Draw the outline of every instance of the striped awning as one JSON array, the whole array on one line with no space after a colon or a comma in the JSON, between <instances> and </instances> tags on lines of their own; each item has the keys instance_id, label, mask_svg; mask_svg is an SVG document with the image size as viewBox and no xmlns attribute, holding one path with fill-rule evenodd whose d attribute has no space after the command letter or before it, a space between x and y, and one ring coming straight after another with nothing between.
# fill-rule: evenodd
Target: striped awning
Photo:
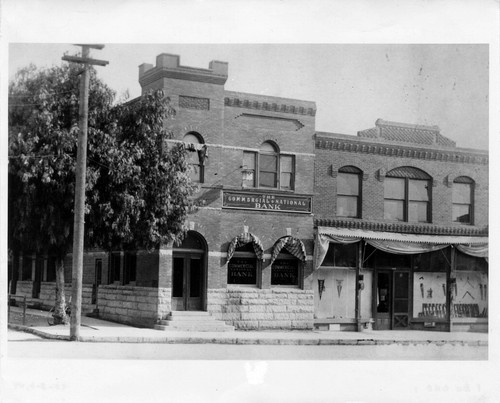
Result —
<instances>
[{"instance_id":1,"label":"striped awning","mask_svg":"<svg viewBox=\"0 0 500 403\"><path fill-rule=\"evenodd\" d=\"M488 244L488 237L455 236L439 235L406 234L400 233L371 231L359 229L355 229L328 227L318 227L318 235L329 235L335 237L356 238L360 239L377 240L402 242L439 244L472 245Z\"/></svg>"},{"instance_id":2,"label":"striped awning","mask_svg":"<svg viewBox=\"0 0 500 403\"><path fill-rule=\"evenodd\" d=\"M258 259L264 261L264 253L262 244L258 237L248 232L244 232L238 236L233 239L229 245L227 253L227 262L231 259L236 249L245 245L249 243L252 243L255 253Z\"/></svg>"},{"instance_id":3,"label":"striped awning","mask_svg":"<svg viewBox=\"0 0 500 403\"><path fill-rule=\"evenodd\" d=\"M300 239L295 238L291 236L286 236L281 238L274 244L271 259L271 265L275 261L279 254L282 249L284 248L294 256L300 260L304 262L306 258L306 254L304 245Z\"/></svg>"}]
</instances>

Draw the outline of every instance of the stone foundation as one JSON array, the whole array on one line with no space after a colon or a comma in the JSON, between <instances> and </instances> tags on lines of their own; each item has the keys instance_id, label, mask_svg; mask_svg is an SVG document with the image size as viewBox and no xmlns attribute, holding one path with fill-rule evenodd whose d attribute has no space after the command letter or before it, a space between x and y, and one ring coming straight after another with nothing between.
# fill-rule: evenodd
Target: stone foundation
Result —
<instances>
[{"instance_id":1,"label":"stone foundation","mask_svg":"<svg viewBox=\"0 0 500 403\"><path fill-rule=\"evenodd\" d=\"M169 289L163 288L138 287L114 285L102 285L99 287L98 300L99 318L137 326L152 327L156 324L157 320L164 318L170 311L170 303L171 293Z\"/></svg>"},{"instance_id":2,"label":"stone foundation","mask_svg":"<svg viewBox=\"0 0 500 403\"><path fill-rule=\"evenodd\" d=\"M222 320L238 329L256 330L265 329L313 329L314 299L313 290L281 289L242 289L216 289L208 290L207 310L217 319Z\"/></svg>"}]
</instances>

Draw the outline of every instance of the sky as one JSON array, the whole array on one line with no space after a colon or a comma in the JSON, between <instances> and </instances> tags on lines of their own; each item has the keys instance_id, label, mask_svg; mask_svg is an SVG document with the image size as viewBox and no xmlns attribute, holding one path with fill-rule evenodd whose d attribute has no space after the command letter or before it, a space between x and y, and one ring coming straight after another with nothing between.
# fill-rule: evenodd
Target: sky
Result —
<instances>
[{"instance_id":1,"label":"sky","mask_svg":"<svg viewBox=\"0 0 500 403\"><path fill-rule=\"evenodd\" d=\"M225 85L227 90L314 101L317 107L316 130L354 135L359 131L373 127L377 118L404 123L439 126L443 135L455 141L459 147L488 150L489 48L484 44L391 44L162 44L119 44L107 43L103 50L91 50L92 57L109 61L107 67L97 67L99 77L117 92L118 99L127 92L132 98L141 94L138 79L138 66L143 63L155 64L156 56L161 53L180 54L180 64L186 66L207 68L211 59L229 62L229 77ZM62 64L61 58L65 53L74 54L81 48L70 44L10 43L9 48L9 80L19 68L33 63L39 67Z\"/></svg>"}]
</instances>

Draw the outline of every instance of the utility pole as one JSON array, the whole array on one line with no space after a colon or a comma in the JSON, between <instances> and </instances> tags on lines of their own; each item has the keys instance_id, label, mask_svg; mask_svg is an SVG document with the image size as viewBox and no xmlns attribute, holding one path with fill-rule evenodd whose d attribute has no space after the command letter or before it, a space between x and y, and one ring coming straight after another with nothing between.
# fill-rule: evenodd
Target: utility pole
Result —
<instances>
[{"instance_id":1,"label":"utility pole","mask_svg":"<svg viewBox=\"0 0 500 403\"><path fill-rule=\"evenodd\" d=\"M86 173L87 145L88 115L89 77L88 65L95 65L106 66L109 62L89 58L90 48L102 50L105 45L91 44L76 45L82 47L82 57L72 56L65 56L61 58L65 61L84 64L80 79L79 123L80 129L78 139L75 192L74 215L73 249L72 264L72 295L70 329L70 340L77 341L80 336L82 291L83 263L84 237L84 216Z\"/></svg>"}]
</instances>

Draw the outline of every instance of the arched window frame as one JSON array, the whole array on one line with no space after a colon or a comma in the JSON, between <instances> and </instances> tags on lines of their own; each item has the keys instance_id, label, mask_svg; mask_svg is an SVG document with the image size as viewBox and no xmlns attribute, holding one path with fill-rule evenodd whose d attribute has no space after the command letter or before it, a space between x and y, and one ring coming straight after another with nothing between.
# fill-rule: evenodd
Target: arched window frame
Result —
<instances>
[{"instance_id":1,"label":"arched window frame","mask_svg":"<svg viewBox=\"0 0 500 403\"><path fill-rule=\"evenodd\" d=\"M201 160L199 150L193 149L195 150L190 150L189 159L189 164L192 170L190 174L192 182L204 183L204 165ZM186 144L191 144L195 145L200 144L204 144L204 139L199 133L195 132L189 132L184 135L183 140Z\"/></svg>"},{"instance_id":2,"label":"arched window frame","mask_svg":"<svg viewBox=\"0 0 500 403\"><path fill-rule=\"evenodd\" d=\"M452 222L467 225L473 225L474 221L474 205L475 183L473 179L467 176L460 176L455 178L453 182L452 203ZM463 211L464 207L468 209L468 219L459 219L465 215L459 215L459 210Z\"/></svg>"},{"instance_id":3,"label":"arched window frame","mask_svg":"<svg viewBox=\"0 0 500 403\"><path fill-rule=\"evenodd\" d=\"M337 182L336 215L340 217L353 218L361 218L362 212L361 208L362 200L362 172L359 168L352 166L343 166L338 170L337 177ZM355 205L354 209L350 209L345 213L343 212L344 202L348 204L354 203ZM353 184L353 181L357 181L357 185ZM354 210L354 214L350 213ZM348 182L351 182L350 187Z\"/></svg>"},{"instance_id":4,"label":"arched window frame","mask_svg":"<svg viewBox=\"0 0 500 403\"><path fill-rule=\"evenodd\" d=\"M432 178L423 170L413 167L408 166L395 168L385 174L384 185L384 219L407 222L411 222L432 223ZM388 207L391 206L400 206L401 212L394 218L388 214L394 209ZM425 203L426 210L425 219L420 219L418 207L422 207ZM427 197L425 200L423 188L427 190ZM412 219L415 215L418 219Z\"/></svg>"},{"instance_id":5,"label":"arched window frame","mask_svg":"<svg viewBox=\"0 0 500 403\"><path fill-rule=\"evenodd\" d=\"M244 151L243 160L243 187L255 187L273 189L277 189L293 191L295 188L295 156L292 154L281 153L277 144L271 141L264 141L261 146L258 153L251 151Z\"/></svg>"}]
</instances>

